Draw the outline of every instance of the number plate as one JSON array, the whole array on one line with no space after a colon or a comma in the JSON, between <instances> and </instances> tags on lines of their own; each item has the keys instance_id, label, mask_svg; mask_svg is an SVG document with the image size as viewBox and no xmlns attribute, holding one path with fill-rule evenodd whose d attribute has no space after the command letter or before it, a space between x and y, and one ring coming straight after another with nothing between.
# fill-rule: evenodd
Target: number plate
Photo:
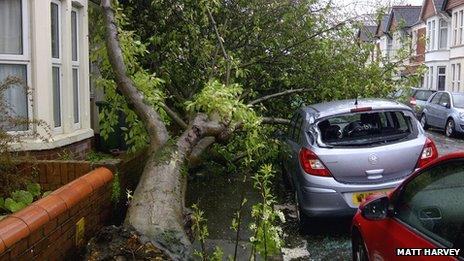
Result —
<instances>
[{"instance_id":1,"label":"number plate","mask_svg":"<svg viewBox=\"0 0 464 261\"><path fill-rule=\"evenodd\" d=\"M370 195L375 194L383 194L385 195L393 189L384 189L386 190L369 191L365 192L361 192L353 193L352 196L352 203L357 206L366 198Z\"/></svg>"}]
</instances>

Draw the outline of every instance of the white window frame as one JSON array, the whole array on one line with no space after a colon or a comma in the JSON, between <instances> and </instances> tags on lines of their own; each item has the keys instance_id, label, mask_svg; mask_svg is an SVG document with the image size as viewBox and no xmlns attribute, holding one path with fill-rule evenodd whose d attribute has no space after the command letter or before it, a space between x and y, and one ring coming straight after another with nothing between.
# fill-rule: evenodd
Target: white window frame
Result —
<instances>
[{"instance_id":1,"label":"white window frame","mask_svg":"<svg viewBox=\"0 0 464 261\"><path fill-rule=\"evenodd\" d=\"M439 90L439 82L440 76L444 76L445 77L445 81L443 82L445 82L444 91L446 88L446 66L437 66L437 70L436 85L437 86L436 89ZM443 69L443 67L445 71L444 73L440 73L440 69Z\"/></svg>"},{"instance_id":2,"label":"white window frame","mask_svg":"<svg viewBox=\"0 0 464 261\"><path fill-rule=\"evenodd\" d=\"M62 10L61 1L57 0L51 0L50 5L50 16L51 14L51 3L56 4L58 7L58 43L59 53L58 51L59 58L53 58L53 53L51 53L51 72L53 76L53 68L55 67L59 68L59 78L60 98L59 96L60 102L60 120L61 124L57 128L55 125L55 120L53 115L53 129L55 134L59 134L63 133L63 127L64 119L62 111L63 111L63 76L62 55L63 51L62 36ZM50 48L52 48L51 41L51 37L50 40ZM54 80L52 76L52 85ZM50 30L50 37L52 32ZM53 108L52 113L54 110L54 106Z\"/></svg>"},{"instance_id":3,"label":"white window frame","mask_svg":"<svg viewBox=\"0 0 464 261\"><path fill-rule=\"evenodd\" d=\"M27 91L27 102L28 120L32 121L33 117L33 102L31 98L31 92L30 87L32 84L31 78L32 73L31 69L30 50L29 25L29 6L27 0L21 0L21 11L22 19L21 17L22 27L22 54L0 54L0 64L11 65L26 65L26 82L28 90ZM32 124L28 124L27 130L23 131L10 131L6 132L11 134L18 133L29 133L34 130Z\"/></svg>"},{"instance_id":4,"label":"white window frame","mask_svg":"<svg viewBox=\"0 0 464 261\"><path fill-rule=\"evenodd\" d=\"M431 41L431 48L432 50L436 50L436 22L435 20L432 20L432 24Z\"/></svg>"},{"instance_id":5,"label":"white window frame","mask_svg":"<svg viewBox=\"0 0 464 261\"><path fill-rule=\"evenodd\" d=\"M81 82L80 77L81 79L80 58L80 23L81 19L80 14L80 9L76 7L73 7L71 13L71 20L72 18L72 12L75 12L76 16L76 49L77 57L76 55L77 60L74 62L72 55L73 50L72 48L73 42L71 45L71 50L72 78L72 82L73 104L74 102L74 70L77 70L77 96L78 116L78 120L79 121L75 122L74 113L74 103L73 106L73 119L74 129L76 130L81 128L81 114L82 116L81 109ZM70 25L72 26L72 20ZM70 32L72 33L72 27ZM72 39L72 34L70 38Z\"/></svg>"},{"instance_id":6,"label":"white window frame","mask_svg":"<svg viewBox=\"0 0 464 261\"><path fill-rule=\"evenodd\" d=\"M439 20L439 30L438 45L438 49L443 50L441 49L446 49L448 46L448 22L444 19L443 18ZM442 46L442 41L441 41L444 34L443 31L446 31L446 37L445 46ZM444 23L444 25L441 24Z\"/></svg>"},{"instance_id":7,"label":"white window frame","mask_svg":"<svg viewBox=\"0 0 464 261\"><path fill-rule=\"evenodd\" d=\"M454 93L455 90L456 80L456 64L451 64L451 89Z\"/></svg>"},{"instance_id":8,"label":"white window frame","mask_svg":"<svg viewBox=\"0 0 464 261\"><path fill-rule=\"evenodd\" d=\"M462 75L461 70L462 70L461 63L457 63L456 66L456 81L457 91L459 92L461 88L461 79Z\"/></svg>"},{"instance_id":9,"label":"white window frame","mask_svg":"<svg viewBox=\"0 0 464 261\"><path fill-rule=\"evenodd\" d=\"M457 46L458 44L458 12L457 11L452 14L453 21L452 25L453 29L453 40L452 44L453 46Z\"/></svg>"},{"instance_id":10,"label":"white window frame","mask_svg":"<svg viewBox=\"0 0 464 261\"><path fill-rule=\"evenodd\" d=\"M464 44L464 37L463 33L464 29L464 10L460 10L459 13L459 43L460 45Z\"/></svg>"},{"instance_id":11,"label":"white window frame","mask_svg":"<svg viewBox=\"0 0 464 261\"><path fill-rule=\"evenodd\" d=\"M429 68L429 75L428 73L429 78L428 82L429 84L428 89L433 89L434 77L434 68L435 67L431 66Z\"/></svg>"}]
</instances>

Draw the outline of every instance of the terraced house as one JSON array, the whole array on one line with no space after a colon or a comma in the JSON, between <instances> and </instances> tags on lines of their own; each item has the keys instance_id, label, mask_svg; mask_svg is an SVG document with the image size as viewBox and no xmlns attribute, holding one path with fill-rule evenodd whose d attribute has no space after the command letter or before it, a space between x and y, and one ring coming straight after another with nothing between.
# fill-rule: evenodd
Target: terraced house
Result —
<instances>
[{"instance_id":1,"label":"terraced house","mask_svg":"<svg viewBox=\"0 0 464 261\"><path fill-rule=\"evenodd\" d=\"M393 6L390 10L377 24L374 40L369 41L376 44L372 55L375 59L399 62L402 66L399 74L393 77L406 76L416 71L419 66L424 65L427 69L423 77L422 86L417 87L436 90L444 90L456 92L464 92L464 0L424 0L422 6ZM410 43L410 59L398 60L397 52L406 48L405 43ZM358 34L358 38L362 37L361 30Z\"/></svg>"},{"instance_id":2,"label":"terraced house","mask_svg":"<svg viewBox=\"0 0 464 261\"><path fill-rule=\"evenodd\" d=\"M13 86L8 89L3 97L11 106L13 115L24 118L43 120L51 130L49 143L39 139L27 140L18 149L45 153L64 147L79 151L88 149L93 132L90 125L90 114L88 20L88 0L0 0L0 81L5 80L9 75L18 77L24 81L31 90L27 93L19 86ZM48 135L46 128L31 126L6 126L2 127L12 132L22 132L35 131L43 135Z\"/></svg>"},{"instance_id":3,"label":"terraced house","mask_svg":"<svg viewBox=\"0 0 464 261\"><path fill-rule=\"evenodd\" d=\"M407 75L415 71L419 65L423 64L423 45L421 42L422 36L425 34L423 26L419 21L421 6L414 6L408 5L406 6L393 6L388 14L385 15L378 23L375 31L375 35L377 39L375 42L376 47L374 56L382 61L397 62L401 64L401 69L398 75L393 77L399 77ZM405 50L410 51L411 57L404 57L400 53Z\"/></svg>"},{"instance_id":4,"label":"terraced house","mask_svg":"<svg viewBox=\"0 0 464 261\"><path fill-rule=\"evenodd\" d=\"M451 29L450 38L449 64L450 68L450 79L448 82L448 90L460 92L464 91L464 85L463 81L464 75L464 0L445 0L442 6L442 10L446 12L450 17Z\"/></svg>"}]
</instances>

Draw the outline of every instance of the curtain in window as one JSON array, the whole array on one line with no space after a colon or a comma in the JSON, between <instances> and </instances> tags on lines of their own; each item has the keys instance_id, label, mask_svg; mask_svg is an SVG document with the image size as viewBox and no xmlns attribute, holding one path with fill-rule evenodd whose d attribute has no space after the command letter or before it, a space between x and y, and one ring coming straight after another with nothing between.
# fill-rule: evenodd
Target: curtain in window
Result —
<instances>
[{"instance_id":1,"label":"curtain in window","mask_svg":"<svg viewBox=\"0 0 464 261\"><path fill-rule=\"evenodd\" d=\"M17 119L27 119L28 115L28 105L26 85L27 84L26 75L26 65L0 64L0 83L3 83L8 76L18 77L22 80L24 85L19 84L10 86L7 90L3 92L3 97L0 97L7 103L7 115L3 115L0 115L0 128L9 131L14 131L27 130L27 125L15 126L6 120L6 116L10 116ZM4 110L1 114L5 114Z\"/></svg>"},{"instance_id":2,"label":"curtain in window","mask_svg":"<svg viewBox=\"0 0 464 261\"><path fill-rule=\"evenodd\" d=\"M22 18L21 9L21 0L0 0L0 54L22 54L22 25L21 16Z\"/></svg>"}]
</instances>

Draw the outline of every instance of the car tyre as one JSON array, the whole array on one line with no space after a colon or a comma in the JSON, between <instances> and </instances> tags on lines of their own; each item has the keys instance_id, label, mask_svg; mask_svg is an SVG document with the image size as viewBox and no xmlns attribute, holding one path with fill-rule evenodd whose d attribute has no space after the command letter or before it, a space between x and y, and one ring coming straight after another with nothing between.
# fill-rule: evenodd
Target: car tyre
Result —
<instances>
[{"instance_id":1,"label":"car tyre","mask_svg":"<svg viewBox=\"0 0 464 261\"><path fill-rule=\"evenodd\" d=\"M357 232L353 235L352 242L352 260L357 261L367 261L369 260L366 248L363 240L359 233L360 232L355 231Z\"/></svg>"},{"instance_id":2,"label":"car tyre","mask_svg":"<svg viewBox=\"0 0 464 261\"><path fill-rule=\"evenodd\" d=\"M305 233L310 230L309 229L310 221L309 217L305 214L300 205L298 194L298 192L299 191L295 190L295 202L296 214L300 232Z\"/></svg>"},{"instance_id":3,"label":"car tyre","mask_svg":"<svg viewBox=\"0 0 464 261\"><path fill-rule=\"evenodd\" d=\"M427 123L426 115L424 114L423 113L420 119L420 122L423 129L426 130L430 127L429 126Z\"/></svg>"},{"instance_id":4,"label":"car tyre","mask_svg":"<svg viewBox=\"0 0 464 261\"><path fill-rule=\"evenodd\" d=\"M454 137L456 132L455 129L455 123L453 119L448 119L448 120L445 127L445 135L448 137Z\"/></svg>"}]
</instances>

